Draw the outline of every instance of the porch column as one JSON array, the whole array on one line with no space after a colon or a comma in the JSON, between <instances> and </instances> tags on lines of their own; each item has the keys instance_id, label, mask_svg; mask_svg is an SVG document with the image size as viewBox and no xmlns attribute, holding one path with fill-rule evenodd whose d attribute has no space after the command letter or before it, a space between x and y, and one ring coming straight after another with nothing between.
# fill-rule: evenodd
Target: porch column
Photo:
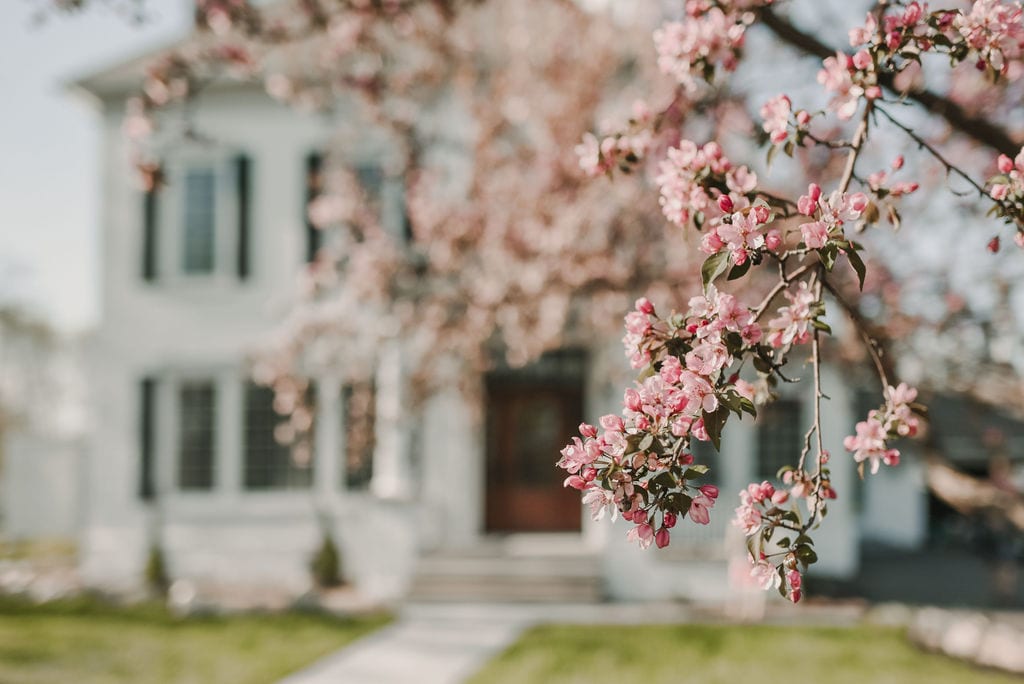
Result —
<instances>
[{"instance_id":1,"label":"porch column","mask_svg":"<svg viewBox=\"0 0 1024 684\"><path fill-rule=\"evenodd\" d=\"M341 409L340 405L341 383L337 376L321 377L317 384L314 448L314 488L318 498L325 502L330 502L341 488L343 474L339 466L343 452L340 440L341 433L340 426Z\"/></svg>"},{"instance_id":2,"label":"porch column","mask_svg":"<svg viewBox=\"0 0 1024 684\"><path fill-rule=\"evenodd\" d=\"M215 411L216 431L215 460L215 477L214 486L218 496L229 499L237 498L241 491L244 462L243 456L244 446L243 434L244 428L244 386L247 381L245 375L240 375L237 368L218 374L215 392L217 397Z\"/></svg>"},{"instance_id":3,"label":"porch column","mask_svg":"<svg viewBox=\"0 0 1024 684\"><path fill-rule=\"evenodd\" d=\"M383 498L409 498L413 490L411 474L410 449L411 428L405 407L406 392L402 348L399 340L391 340L383 344L377 374L376 423L375 427L376 447L373 457L373 474L369 489L377 496Z\"/></svg>"}]
</instances>

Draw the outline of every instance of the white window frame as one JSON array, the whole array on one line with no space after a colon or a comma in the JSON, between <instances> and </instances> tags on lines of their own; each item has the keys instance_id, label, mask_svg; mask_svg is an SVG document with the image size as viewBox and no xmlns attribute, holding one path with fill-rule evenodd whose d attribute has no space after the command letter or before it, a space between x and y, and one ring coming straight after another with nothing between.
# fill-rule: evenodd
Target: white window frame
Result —
<instances>
[{"instance_id":1,"label":"white window frame","mask_svg":"<svg viewBox=\"0 0 1024 684\"><path fill-rule=\"evenodd\" d=\"M239 206L237 170L233 162L237 154L224 148L204 149L188 148L174 154L165 165L169 183L164 189L160 211L158 270L169 282L190 283L207 283L211 281L237 281L238 219ZM185 180L188 170L207 169L214 171L214 189L215 207L213 251L213 269L208 273L187 273L184 266L185 252Z\"/></svg>"}]
</instances>

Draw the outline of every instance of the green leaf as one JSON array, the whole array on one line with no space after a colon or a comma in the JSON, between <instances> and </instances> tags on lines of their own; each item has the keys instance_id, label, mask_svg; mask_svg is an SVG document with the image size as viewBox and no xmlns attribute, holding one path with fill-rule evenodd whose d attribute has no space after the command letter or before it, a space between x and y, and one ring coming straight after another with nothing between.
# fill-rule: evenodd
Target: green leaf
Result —
<instances>
[{"instance_id":1,"label":"green leaf","mask_svg":"<svg viewBox=\"0 0 1024 684\"><path fill-rule=\"evenodd\" d=\"M748 258L743 264L737 265L730 270L727 280L731 281L740 278L748 272L752 263L752 259Z\"/></svg>"},{"instance_id":2,"label":"green leaf","mask_svg":"<svg viewBox=\"0 0 1024 684\"><path fill-rule=\"evenodd\" d=\"M710 439L716 450L720 451L721 437L721 432L729 416L729 411L728 407L724 405L720 405L718 409L713 413L703 412L704 425Z\"/></svg>"},{"instance_id":3,"label":"green leaf","mask_svg":"<svg viewBox=\"0 0 1024 684\"><path fill-rule=\"evenodd\" d=\"M709 284L725 271L729 263L728 259L729 255L727 251L723 250L708 257L704 262L701 269L702 281L703 288L706 291Z\"/></svg>"},{"instance_id":4,"label":"green leaf","mask_svg":"<svg viewBox=\"0 0 1024 684\"><path fill-rule=\"evenodd\" d=\"M827 272L830 272L834 266L837 256L837 248L831 243L818 251L819 257Z\"/></svg>"},{"instance_id":5,"label":"green leaf","mask_svg":"<svg viewBox=\"0 0 1024 684\"><path fill-rule=\"evenodd\" d=\"M816 329L824 332L828 334L832 334L832 331L829 325L819 320L815 319L811 321L812 326Z\"/></svg>"},{"instance_id":6,"label":"green leaf","mask_svg":"<svg viewBox=\"0 0 1024 684\"><path fill-rule=\"evenodd\" d=\"M753 402L745 397L740 397L740 406L741 410L756 418L757 414L756 407Z\"/></svg>"},{"instance_id":7,"label":"green leaf","mask_svg":"<svg viewBox=\"0 0 1024 684\"><path fill-rule=\"evenodd\" d=\"M699 464L695 464L686 469L683 475L684 479L690 480L704 475L709 471L709 467L707 465Z\"/></svg>"},{"instance_id":8,"label":"green leaf","mask_svg":"<svg viewBox=\"0 0 1024 684\"><path fill-rule=\"evenodd\" d=\"M817 562L818 558L814 550L807 544L802 544L797 547L796 552L797 558L806 566Z\"/></svg>"},{"instance_id":9,"label":"green leaf","mask_svg":"<svg viewBox=\"0 0 1024 684\"><path fill-rule=\"evenodd\" d=\"M753 364L756 370L761 373L768 374L772 372L771 362L759 356L755 356L753 359Z\"/></svg>"},{"instance_id":10,"label":"green leaf","mask_svg":"<svg viewBox=\"0 0 1024 684\"><path fill-rule=\"evenodd\" d=\"M847 256L858 277L859 288L862 292L866 273L866 266L855 248L847 251Z\"/></svg>"}]
</instances>

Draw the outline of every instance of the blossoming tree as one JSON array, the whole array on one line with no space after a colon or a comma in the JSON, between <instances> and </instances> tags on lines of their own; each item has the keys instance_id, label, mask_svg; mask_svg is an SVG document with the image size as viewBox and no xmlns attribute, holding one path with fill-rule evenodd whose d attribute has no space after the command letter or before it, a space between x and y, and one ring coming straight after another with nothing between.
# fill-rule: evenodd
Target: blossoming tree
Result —
<instances>
[{"instance_id":1,"label":"blossoming tree","mask_svg":"<svg viewBox=\"0 0 1024 684\"><path fill-rule=\"evenodd\" d=\"M719 447L728 421L757 411L775 383L791 381L790 365L809 363L815 408L800 450L774 483L752 483L740 494L734 522L747 536L753 578L797 602L802 594L802 571L816 560L813 536L837 494L828 475L830 458L854 458L864 477L900 463L893 441L922 431L916 390L899 381L893 359L908 317L890 295L882 312L865 315L864 300L877 300L909 267L903 250L922 250L920 232L875 229L924 222L938 230L928 211L948 211L942 185L994 216L983 242L997 253L1003 240L1024 247L1024 152L1002 125L1019 96L1024 27L1020 2L981 0L941 8L900 0L867 4L839 51L799 25L808 3L761 0L679 0L674 18L650 33L582 10L573 1L496 3L449 0L305 0L262 7L247 0L199 0L196 8L202 37L154 64L125 121L146 186L162 183L157 153L161 117L223 75L263 80L271 96L303 108L328 107L340 97L359 96L367 120L389 132L399 154L395 172L408 178L409 241L401 242L382 227L351 174L332 167L328 186L310 208L315 223L341 234L340 248L322 250L304 281L305 296L256 373L273 386L297 433L310 423L300 403L311 356L331 365L340 346L374 355L381 339L401 330L424 377L454 359L476 371L488 365L495 340L516 364L563 343L567 328L599 328L621 315L625 293L646 291L626 317L625 353L640 377L624 394L622 412L582 426L558 461L595 515L620 515L632 524L628 535L642 546L666 546L681 518L707 525L720 493L691 454L697 440ZM822 349L835 321L845 320L882 385L877 407L854 426L823 426ZM444 186L445 166L430 158L439 138L429 122L453 115L469 133L455 141L467 161L462 188ZM644 95L621 124L585 132L609 107L607 98ZM817 61L808 84L773 85L808 56ZM822 445L824 430L852 429L844 454L830 454ZM754 71L753 84L731 88L730 77ZM77 8L84 1L55 0L59 6ZM772 40L750 50L749 37Z\"/></svg>"},{"instance_id":2,"label":"blossoming tree","mask_svg":"<svg viewBox=\"0 0 1024 684\"><path fill-rule=\"evenodd\" d=\"M857 167L879 126L894 127L977 193L978 199L1009 225L1012 241L1024 248L1024 217L1020 200L1024 152L998 154L996 174L981 182L948 159L894 113L908 96L926 104L937 96L915 90L907 75L969 63L997 84L1020 75L1024 30L1020 3L979 0L966 7L936 10L918 2L878 2L848 35L852 54L842 51L824 58L816 80L830 97L824 110L812 111L782 93L766 101L759 111L770 157L816 147L841 161L841 170L830 191L813 181L798 198L771 193L749 168L727 159L719 142L679 141L659 160L657 181L666 220L701 231L703 293L695 293L686 311L660 314L646 297L626 317L625 349L634 368L642 371L635 388L626 390L622 415L603 416L599 428L585 423L559 462L570 474L565 484L577 488L596 511L608 507L634 524L628 535L642 546L669 544L671 530L682 516L706 525L719 491L700 481L707 471L690 453L693 441L711 441L717 447L729 416L756 413L754 386L740 375L748 361L761 380L780 378L797 347L809 346L815 411L794 464L780 469L781 488L769 482L752 483L741 494L734 522L747 536L753 575L764 588L775 588L795 602L802 598L802 570L817 560L811 535L827 512L827 502L837 496L829 477L830 454L822 445L821 343L831 329L825 321L827 292L861 334L884 391L880 402L843 442L863 474L899 464L900 453L890 442L919 431L917 391L896 379L857 309L835 283L850 268L862 288L867 274L858 233L886 217L898 227L898 201L920 189L918 181L889 179L906 164L903 155L893 158L889 169L866 174ZM691 94L737 68L749 27L762 19L795 40L810 41L780 19L764 0L689 0L682 19L667 23L653 35L661 69ZM736 280L770 268L778 280L754 307L716 288L720 279ZM615 135L598 142L590 138L581 149L582 165L594 175L612 172L622 156ZM989 250L999 251L999 236L989 241ZM949 62L936 65L935 54Z\"/></svg>"}]
</instances>

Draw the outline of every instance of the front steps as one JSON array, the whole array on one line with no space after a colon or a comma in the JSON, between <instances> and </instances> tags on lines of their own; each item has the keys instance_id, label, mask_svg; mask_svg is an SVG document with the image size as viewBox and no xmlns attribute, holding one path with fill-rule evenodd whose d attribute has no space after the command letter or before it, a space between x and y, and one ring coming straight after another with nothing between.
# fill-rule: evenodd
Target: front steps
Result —
<instances>
[{"instance_id":1,"label":"front steps","mask_svg":"<svg viewBox=\"0 0 1024 684\"><path fill-rule=\"evenodd\" d=\"M420 558L408 599L413 602L553 603L589 603L601 601L604 597L603 584L598 556L582 548L577 536L565 538L564 542L539 534L536 538L517 536L486 540L479 545L468 549L435 551Z\"/></svg>"}]
</instances>

